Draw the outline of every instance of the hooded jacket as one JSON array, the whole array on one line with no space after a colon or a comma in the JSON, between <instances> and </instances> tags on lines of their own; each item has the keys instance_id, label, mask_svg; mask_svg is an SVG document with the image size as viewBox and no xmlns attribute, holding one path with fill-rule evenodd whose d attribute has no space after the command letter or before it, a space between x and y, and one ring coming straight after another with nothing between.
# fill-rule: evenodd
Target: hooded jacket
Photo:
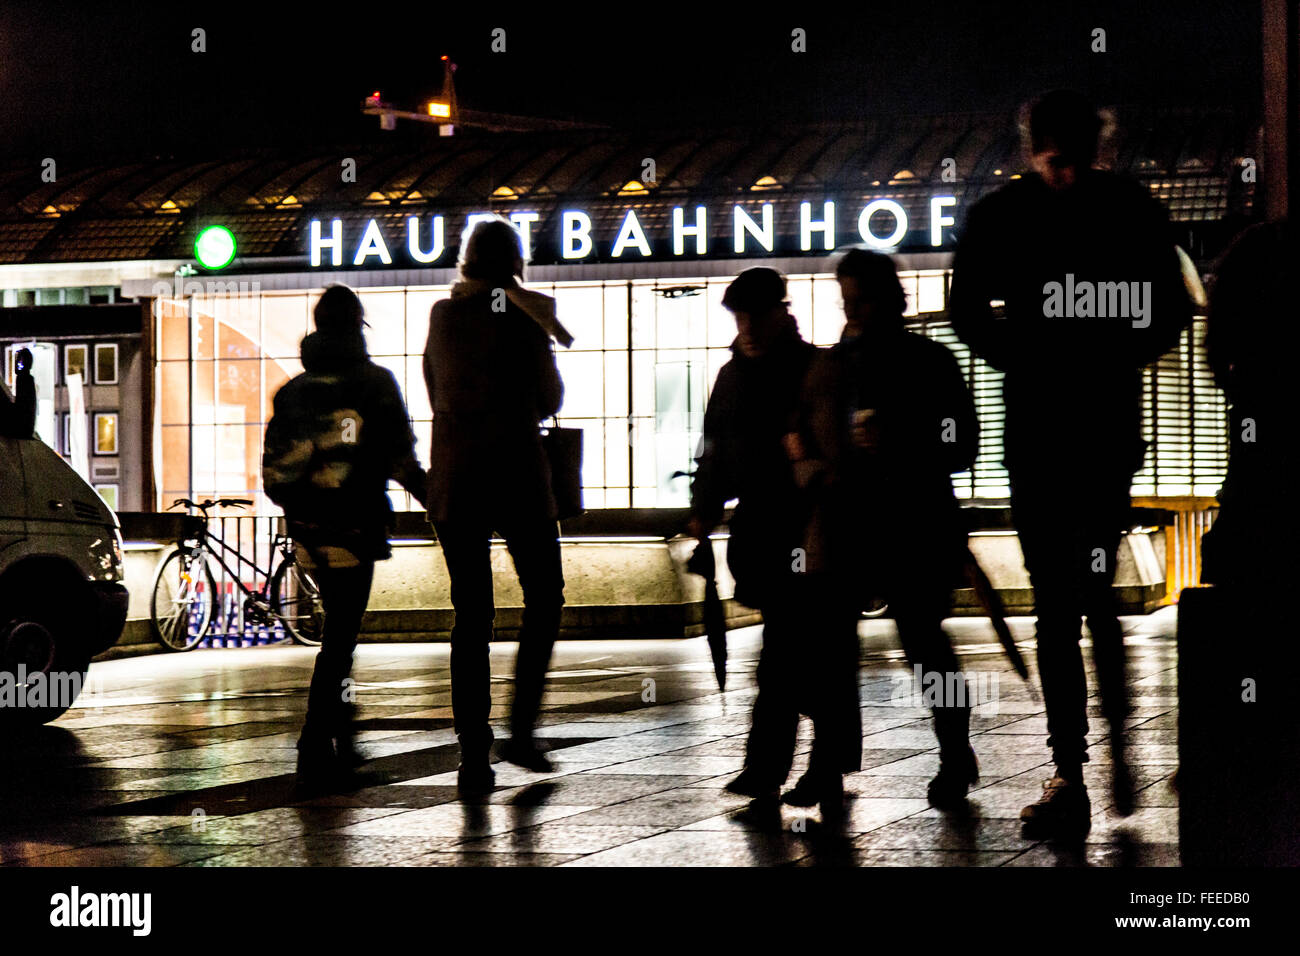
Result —
<instances>
[{"instance_id":1,"label":"hooded jacket","mask_svg":"<svg viewBox=\"0 0 1300 956\"><path fill-rule=\"evenodd\" d=\"M424 474L415 457L413 436L401 393L391 372L371 362L361 335L314 332L301 341L303 372L282 386L273 398L273 415L267 426L263 458L263 482L267 495L284 509L292 537L310 550L340 547L363 561L387 558L391 553L386 539L393 519L386 488L390 479L397 480L420 500L424 495Z\"/></svg>"}]
</instances>

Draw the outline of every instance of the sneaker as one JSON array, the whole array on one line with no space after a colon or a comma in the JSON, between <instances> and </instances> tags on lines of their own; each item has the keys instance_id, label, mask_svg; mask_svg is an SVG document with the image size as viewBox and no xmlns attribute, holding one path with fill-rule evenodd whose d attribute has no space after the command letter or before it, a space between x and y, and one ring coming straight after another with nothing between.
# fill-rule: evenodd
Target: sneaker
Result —
<instances>
[{"instance_id":1,"label":"sneaker","mask_svg":"<svg viewBox=\"0 0 1300 956\"><path fill-rule=\"evenodd\" d=\"M1044 791L1039 801L1022 809L1020 816L1025 836L1035 840L1058 836L1081 835L1091 828L1091 808L1085 785L1080 782L1073 782L1057 775L1044 783Z\"/></svg>"},{"instance_id":2,"label":"sneaker","mask_svg":"<svg viewBox=\"0 0 1300 956\"><path fill-rule=\"evenodd\" d=\"M770 798L774 800L778 796L779 786L762 779L751 769L746 769L723 787L727 792L757 800Z\"/></svg>"},{"instance_id":3,"label":"sneaker","mask_svg":"<svg viewBox=\"0 0 1300 956\"><path fill-rule=\"evenodd\" d=\"M532 771L540 773L554 773L554 765L542 750L532 741L522 740L516 737L503 741L499 752L502 759L508 762Z\"/></svg>"},{"instance_id":4,"label":"sneaker","mask_svg":"<svg viewBox=\"0 0 1300 956\"><path fill-rule=\"evenodd\" d=\"M964 754L958 757L942 757L939 772L929 783L927 794L930 805L940 809L955 809L964 805L969 788L979 781L979 766L973 750L967 746Z\"/></svg>"}]
</instances>

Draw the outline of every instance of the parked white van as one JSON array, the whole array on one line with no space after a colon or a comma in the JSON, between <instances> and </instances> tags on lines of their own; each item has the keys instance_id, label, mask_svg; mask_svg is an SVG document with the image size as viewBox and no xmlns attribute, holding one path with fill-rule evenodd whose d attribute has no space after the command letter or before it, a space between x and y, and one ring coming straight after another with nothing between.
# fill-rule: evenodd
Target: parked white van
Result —
<instances>
[{"instance_id":1,"label":"parked white van","mask_svg":"<svg viewBox=\"0 0 1300 956\"><path fill-rule=\"evenodd\" d=\"M72 705L84 685L91 658L117 641L126 620L128 594L123 581L122 541L117 516L67 462L39 438L0 437L0 725L37 724L55 719Z\"/></svg>"}]
</instances>

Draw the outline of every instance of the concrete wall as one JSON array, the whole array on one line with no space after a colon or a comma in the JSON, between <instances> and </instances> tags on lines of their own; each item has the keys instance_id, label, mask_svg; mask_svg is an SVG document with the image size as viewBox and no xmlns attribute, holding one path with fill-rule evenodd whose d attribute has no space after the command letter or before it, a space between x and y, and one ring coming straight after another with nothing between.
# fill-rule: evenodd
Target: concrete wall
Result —
<instances>
[{"instance_id":1,"label":"concrete wall","mask_svg":"<svg viewBox=\"0 0 1300 956\"><path fill-rule=\"evenodd\" d=\"M701 635L704 581L684 569L695 542L685 539L576 539L564 540L561 551L566 585L562 637L681 637ZM393 559L379 564L361 639L368 641L417 641L447 639L453 622L446 569L438 544L426 541L395 542ZM1154 609L1164 599L1164 563L1156 557L1155 533L1128 534L1121 545L1115 584L1117 598L1124 613L1142 613ZM971 547L1011 614L1030 614L1033 596L1014 533L972 534ZM126 552L127 583L131 593L127 627L115 653L155 647L149 623L149 600L156 568L171 546L131 543ZM505 543L493 542L491 553L499 637L509 640L517 634L523 599ZM725 567L726 536L714 538L719 590L731 628L759 622L757 613L733 602L734 584ZM984 614L972 590L964 588L954 595L954 614Z\"/></svg>"}]
</instances>

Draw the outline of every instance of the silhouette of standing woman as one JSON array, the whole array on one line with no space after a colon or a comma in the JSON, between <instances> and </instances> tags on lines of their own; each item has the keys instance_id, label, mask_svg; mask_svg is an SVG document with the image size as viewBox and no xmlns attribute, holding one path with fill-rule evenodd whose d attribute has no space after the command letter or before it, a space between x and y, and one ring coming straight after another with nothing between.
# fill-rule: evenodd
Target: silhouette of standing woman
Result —
<instances>
[{"instance_id":1,"label":"silhouette of standing woman","mask_svg":"<svg viewBox=\"0 0 1300 956\"><path fill-rule=\"evenodd\" d=\"M490 553L492 531L504 537L519 578L525 604L517 656L510 739L500 748L503 759L537 772L548 772L552 765L533 738L564 599L557 512L538 424L558 411L564 391L550 343L551 334L566 345L572 340L555 320L554 299L519 287L524 262L519 234L507 221L498 219L479 223L461 246L460 279L432 310L423 366L434 416L428 509L448 568L455 619L451 637L451 665L454 724L462 752L457 784L467 793L490 789L495 778L489 762L492 742L489 650L495 614Z\"/></svg>"}]
</instances>

